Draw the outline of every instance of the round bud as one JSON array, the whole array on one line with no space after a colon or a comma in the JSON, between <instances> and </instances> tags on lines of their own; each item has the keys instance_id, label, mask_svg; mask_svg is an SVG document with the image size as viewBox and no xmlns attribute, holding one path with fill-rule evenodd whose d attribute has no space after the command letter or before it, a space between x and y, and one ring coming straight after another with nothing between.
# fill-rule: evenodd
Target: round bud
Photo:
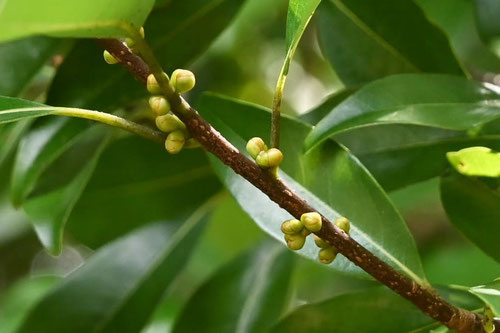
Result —
<instances>
[{"instance_id":1,"label":"round bud","mask_svg":"<svg viewBox=\"0 0 500 333\"><path fill-rule=\"evenodd\" d=\"M311 230L310 232L307 228L304 227L300 232L300 234L304 236L305 237L306 237L311 234Z\"/></svg>"},{"instance_id":2,"label":"round bud","mask_svg":"<svg viewBox=\"0 0 500 333\"><path fill-rule=\"evenodd\" d=\"M152 94L159 94L161 93L161 89L154 75L152 74L150 74L147 78L147 90ZM168 77L164 72L163 74L167 80L168 78Z\"/></svg>"},{"instance_id":3,"label":"round bud","mask_svg":"<svg viewBox=\"0 0 500 333\"><path fill-rule=\"evenodd\" d=\"M158 115L162 115L167 114L170 110L170 106L168 102L164 97L160 96L151 96L149 100L149 104L153 112Z\"/></svg>"},{"instance_id":4,"label":"round bud","mask_svg":"<svg viewBox=\"0 0 500 333\"><path fill-rule=\"evenodd\" d=\"M177 93L181 94L191 90L195 85L196 82L194 74L191 71L182 69L176 69L172 74L170 81L170 83Z\"/></svg>"},{"instance_id":5,"label":"round bud","mask_svg":"<svg viewBox=\"0 0 500 333\"><path fill-rule=\"evenodd\" d=\"M190 149L197 148L201 147L201 145L199 141L194 138L189 138L185 143L184 148Z\"/></svg>"},{"instance_id":6,"label":"round bud","mask_svg":"<svg viewBox=\"0 0 500 333\"><path fill-rule=\"evenodd\" d=\"M131 38L125 38L125 42L126 46L130 49L134 49L133 48L135 45L135 41Z\"/></svg>"},{"instance_id":7,"label":"round bud","mask_svg":"<svg viewBox=\"0 0 500 333\"><path fill-rule=\"evenodd\" d=\"M165 147L168 152L172 154L176 154L180 152L182 149L185 143L186 139L185 140L185 135L182 131L178 130L173 132L172 132L168 135L166 140L165 143Z\"/></svg>"},{"instance_id":8,"label":"round bud","mask_svg":"<svg viewBox=\"0 0 500 333\"><path fill-rule=\"evenodd\" d=\"M314 241L317 246L322 249L331 247L329 243L327 243L327 242L316 235L314 235Z\"/></svg>"},{"instance_id":9,"label":"round bud","mask_svg":"<svg viewBox=\"0 0 500 333\"><path fill-rule=\"evenodd\" d=\"M258 154L256 158L256 162L260 167L265 168L271 168L276 167L280 165L283 159L283 155L281 151L280 150L275 148L272 148L266 151L262 151Z\"/></svg>"},{"instance_id":10,"label":"round bud","mask_svg":"<svg viewBox=\"0 0 500 333\"><path fill-rule=\"evenodd\" d=\"M319 261L325 264L329 264L333 262L337 254L337 250L332 247L328 247L330 248L323 248L319 251L318 255Z\"/></svg>"},{"instance_id":11,"label":"round bud","mask_svg":"<svg viewBox=\"0 0 500 333\"><path fill-rule=\"evenodd\" d=\"M103 53L103 57L106 63L111 64L115 64L119 62L113 55L106 50Z\"/></svg>"},{"instance_id":12,"label":"round bud","mask_svg":"<svg viewBox=\"0 0 500 333\"><path fill-rule=\"evenodd\" d=\"M290 220L287 220L282 223L281 227L281 231L285 234L296 234L300 232L303 228L302 224L299 220L293 219Z\"/></svg>"},{"instance_id":13,"label":"round bud","mask_svg":"<svg viewBox=\"0 0 500 333\"><path fill-rule=\"evenodd\" d=\"M299 234L292 234L294 235L285 234L285 237L284 237L288 247L289 248L294 251L299 250L304 246L305 242L305 237Z\"/></svg>"},{"instance_id":14,"label":"round bud","mask_svg":"<svg viewBox=\"0 0 500 333\"><path fill-rule=\"evenodd\" d=\"M316 212L308 212L310 213L306 213L302 214L301 219L302 224L310 231L312 232L316 232L320 230L322 226L322 219L320 214Z\"/></svg>"},{"instance_id":15,"label":"round bud","mask_svg":"<svg viewBox=\"0 0 500 333\"><path fill-rule=\"evenodd\" d=\"M141 27L139 30L139 32L142 38L144 39L145 37L145 32L144 27Z\"/></svg>"},{"instance_id":16,"label":"round bud","mask_svg":"<svg viewBox=\"0 0 500 333\"><path fill-rule=\"evenodd\" d=\"M247 144L246 147L247 152L249 153L251 157L255 159L259 154L261 152L267 150L267 146L266 145L262 139L258 137L253 137L255 138L250 139Z\"/></svg>"},{"instance_id":17,"label":"round bud","mask_svg":"<svg viewBox=\"0 0 500 333\"><path fill-rule=\"evenodd\" d=\"M157 128L162 131L168 133L181 129L185 129L185 125L184 124L176 115L170 114L166 114L161 116L156 117L156 120L155 120Z\"/></svg>"},{"instance_id":18,"label":"round bud","mask_svg":"<svg viewBox=\"0 0 500 333\"><path fill-rule=\"evenodd\" d=\"M348 234L349 234L350 228L350 223L348 219L344 217L338 217L334 222L335 225L339 228L346 232Z\"/></svg>"}]
</instances>

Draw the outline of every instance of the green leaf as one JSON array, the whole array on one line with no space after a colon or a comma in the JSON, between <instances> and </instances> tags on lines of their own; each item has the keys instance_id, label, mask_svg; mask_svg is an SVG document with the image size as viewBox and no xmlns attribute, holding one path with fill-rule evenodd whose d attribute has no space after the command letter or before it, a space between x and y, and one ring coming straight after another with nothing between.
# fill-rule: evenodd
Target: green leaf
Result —
<instances>
[{"instance_id":1,"label":"green leaf","mask_svg":"<svg viewBox=\"0 0 500 333\"><path fill-rule=\"evenodd\" d=\"M290 0L289 2L287 19L286 38L286 43L287 53L295 51L303 33L314 13L321 0L308 0L304 1L298 0Z\"/></svg>"},{"instance_id":2,"label":"green leaf","mask_svg":"<svg viewBox=\"0 0 500 333\"><path fill-rule=\"evenodd\" d=\"M448 160L453 167L460 173L467 176L498 177L500 177L500 153L494 152L490 148L482 147L469 147L456 152L448 152L447 155Z\"/></svg>"},{"instance_id":3,"label":"green leaf","mask_svg":"<svg viewBox=\"0 0 500 333\"><path fill-rule=\"evenodd\" d=\"M448 37L454 51L473 77L482 78L483 74L500 72L500 59L493 54L482 42L477 29L475 9L473 1L465 0L443 0L439 1L427 0L417 0L414 2L423 9L428 19L444 31Z\"/></svg>"},{"instance_id":4,"label":"green leaf","mask_svg":"<svg viewBox=\"0 0 500 333\"><path fill-rule=\"evenodd\" d=\"M381 258L421 283L425 280L419 257L412 238L403 220L387 196L366 169L348 151L331 141L317 148L306 155L302 155L300 144L310 129L308 125L289 118L283 118L282 137L282 150L285 157L280 174L288 185L331 220L341 215L348 217L352 223L352 237ZM244 152L245 141L254 136L268 137L267 129L270 119L270 113L264 109L215 96L204 96L201 101L199 109L223 135L239 149ZM264 231L283 242L283 235L279 227L283 221L290 218L289 214L280 208L265 195L214 158L210 158L211 162L220 178L242 207ZM338 257L330 267L358 274L360 270L343 257ZM318 250L313 241L308 239L304 248L299 253L316 261Z\"/></svg>"},{"instance_id":5,"label":"green leaf","mask_svg":"<svg viewBox=\"0 0 500 333\"><path fill-rule=\"evenodd\" d=\"M441 181L441 197L445 210L454 226L460 230L464 235L486 253L496 260L500 262L500 248L498 240L498 236L500 232L500 225L498 222L500 219L500 189L497 179L493 179L494 183L486 183L479 179L466 177L454 173L446 177L443 177Z\"/></svg>"},{"instance_id":6,"label":"green leaf","mask_svg":"<svg viewBox=\"0 0 500 333\"><path fill-rule=\"evenodd\" d=\"M2 145L0 145L0 166L4 163L7 158L14 150L16 148L19 141L31 123L30 121L21 121L14 124L8 124L0 125L0 142L2 142Z\"/></svg>"},{"instance_id":7,"label":"green leaf","mask_svg":"<svg viewBox=\"0 0 500 333\"><path fill-rule=\"evenodd\" d=\"M25 320L18 333L68 332L81 333L96 332L138 332L145 324L161 298L163 293L180 271L195 245L203 226L201 222L212 207L215 202L209 202L196 210L178 229L175 223L155 223L116 241L100 250L41 301Z\"/></svg>"},{"instance_id":8,"label":"green leaf","mask_svg":"<svg viewBox=\"0 0 500 333\"><path fill-rule=\"evenodd\" d=\"M481 36L487 39L492 38L492 39L497 38L500 34L500 23L498 19L500 12L500 3L495 0L475 0L478 28L480 32Z\"/></svg>"},{"instance_id":9,"label":"green leaf","mask_svg":"<svg viewBox=\"0 0 500 333\"><path fill-rule=\"evenodd\" d=\"M394 0L381 2L357 0L325 0L319 8L319 16L320 38L323 49L334 69L346 86L356 86L390 74L406 72L437 72L455 74L460 74L462 71L443 33L426 19L421 9L411 1L404 1Z\"/></svg>"},{"instance_id":10,"label":"green leaf","mask_svg":"<svg viewBox=\"0 0 500 333\"><path fill-rule=\"evenodd\" d=\"M216 38L227 26L234 17L244 2L243 0L191 0L189 1L169 1L165 4L160 6L153 11L145 24L146 39L166 72L170 73L177 68L185 68L207 49ZM103 61L101 48L91 41L79 41L67 57L57 73L48 95L47 103L53 105L67 105L104 110L108 110L147 96L147 90L126 71L119 66L110 66Z\"/></svg>"},{"instance_id":11,"label":"green leaf","mask_svg":"<svg viewBox=\"0 0 500 333\"><path fill-rule=\"evenodd\" d=\"M371 332L380 332L382 327L384 333L417 332L427 332L434 327L439 327L438 323L434 322L408 301L386 288L373 288L364 291L346 294L334 297L318 303L304 305L299 307L280 320L278 324L271 331L281 333L289 332L298 333L305 332L310 333L331 332L348 333ZM458 306L470 309L476 308L478 302L462 291L445 288L439 290L442 295Z\"/></svg>"},{"instance_id":12,"label":"green leaf","mask_svg":"<svg viewBox=\"0 0 500 333\"><path fill-rule=\"evenodd\" d=\"M307 138L305 144L306 148L310 149L330 136L353 129L377 125L398 124L409 124L443 129L460 130L467 130L484 124L490 121L500 118L500 95L479 84L457 77L443 75L421 74L403 74L378 80L364 87L336 107L324 118L320 121Z\"/></svg>"},{"instance_id":13,"label":"green leaf","mask_svg":"<svg viewBox=\"0 0 500 333\"><path fill-rule=\"evenodd\" d=\"M68 219L68 231L74 239L92 248L97 248L139 226L159 220L181 220L187 218L193 211L221 188L220 184L210 169L207 160L201 150L187 150L177 155L167 154L163 146L133 136L127 136L111 143L103 153L89 183Z\"/></svg>"},{"instance_id":14,"label":"green leaf","mask_svg":"<svg viewBox=\"0 0 500 333\"><path fill-rule=\"evenodd\" d=\"M0 80L0 95L4 95L15 96L19 94L29 81L40 69L54 52L54 49L57 45L59 41L50 38L40 37L33 37L6 43L0 44L0 73L2 73L2 80Z\"/></svg>"},{"instance_id":15,"label":"green leaf","mask_svg":"<svg viewBox=\"0 0 500 333\"><path fill-rule=\"evenodd\" d=\"M15 333L28 313L36 304L55 284L59 280L57 277L49 276L39 276L41 277L29 278L21 280L8 289L2 297L2 301L0 303L0 307L2 310L0 313L0 331L3 333Z\"/></svg>"},{"instance_id":16,"label":"green leaf","mask_svg":"<svg viewBox=\"0 0 500 333\"><path fill-rule=\"evenodd\" d=\"M496 317L500 317L500 278L499 278L489 284L473 287L469 289L470 292L482 300L493 312Z\"/></svg>"},{"instance_id":17,"label":"green leaf","mask_svg":"<svg viewBox=\"0 0 500 333\"><path fill-rule=\"evenodd\" d=\"M280 245L267 243L255 250L238 257L223 267L197 290L188 302L174 326L173 332L215 332L219 333L248 332L265 332L280 317L287 304L290 283L293 264L293 256Z\"/></svg>"},{"instance_id":18,"label":"green leaf","mask_svg":"<svg viewBox=\"0 0 500 333\"><path fill-rule=\"evenodd\" d=\"M123 37L129 35L130 29L141 27L154 4L154 0L105 0L71 1L48 0L44 1L30 0L4 0L0 9L0 41L10 40L23 37L42 34L60 37L84 37L88 38Z\"/></svg>"}]
</instances>

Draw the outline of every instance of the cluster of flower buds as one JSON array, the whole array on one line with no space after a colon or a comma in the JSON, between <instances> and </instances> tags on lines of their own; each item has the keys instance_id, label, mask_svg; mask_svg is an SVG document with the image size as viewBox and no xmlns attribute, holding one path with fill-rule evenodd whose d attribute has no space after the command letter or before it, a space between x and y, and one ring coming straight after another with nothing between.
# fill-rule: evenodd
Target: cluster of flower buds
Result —
<instances>
[{"instance_id":1,"label":"cluster of flower buds","mask_svg":"<svg viewBox=\"0 0 500 333\"><path fill-rule=\"evenodd\" d=\"M277 169L283 160L283 156L282 152L278 149L274 148L268 149L267 146L262 139L258 137L254 137L248 141L246 146L246 150L261 168L268 169L274 173L277 178Z\"/></svg>"},{"instance_id":2,"label":"cluster of flower buds","mask_svg":"<svg viewBox=\"0 0 500 333\"><path fill-rule=\"evenodd\" d=\"M318 253L318 258L321 262L325 264L329 264L333 262L338 254L338 250L327 242L316 235L314 235L314 239L315 243L320 249ZM350 224L349 220L344 217L339 217L333 222L336 226L348 234L350 229Z\"/></svg>"},{"instance_id":3,"label":"cluster of flower buds","mask_svg":"<svg viewBox=\"0 0 500 333\"><path fill-rule=\"evenodd\" d=\"M190 137L185 125L176 115L171 112L171 108L167 99L160 95L161 89L154 75L150 74L147 79L147 89L152 95L149 100L149 104L152 110L156 115L156 127L163 132L168 133L165 143L165 147L168 152L172 154L177 154L184 148L196 148L200 146L199 142L195 139ZM180 93L188 91L194 87L195 81L193 72L185 70L175 70L170 79L170 83L176 92ZM164 73L162 74L168 79L167 75Z\"/></svg>"}]
</instances>

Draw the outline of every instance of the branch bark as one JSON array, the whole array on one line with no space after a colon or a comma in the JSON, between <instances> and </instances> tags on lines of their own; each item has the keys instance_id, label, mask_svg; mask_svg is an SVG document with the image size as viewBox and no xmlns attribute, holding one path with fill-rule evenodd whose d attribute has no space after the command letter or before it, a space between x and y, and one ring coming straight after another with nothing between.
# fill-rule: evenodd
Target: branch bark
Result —
<instances>
[{"instance_id":1,"label":"branch bark","mask_svg":"<svg viewBox=\"0 0 500 333\"><path fill-rule=\"evenodd\" d=\"M206 121L177 94L172 89L167 82L162 81L161 68L147 46L148 51L142 54L150 66L151 70L147 69L148 65L139 57L132 54L126 46L118 40L108 39L99 39L99 43L114 56L140 81L146 82L147 76L152 72L162 88L165 96L169 101L173 111L185 124L191 135L199 141L205 149L216 156L224 163L264 193L273 201L299 220L302 213L317 211L300 197L282 181L274 178L269 172L258 167L254 161L250 160L229 142ZM373 254L337 227L322 215L323 223L322 229L316 234L338 249L344 256L383 284L414 304L425 314L450 328L459 332L482 332L482 317L472 312L456 307L449 303L428 286L422 286L396 270ZM500 322L496 321L495 325L500 331Z\"/></svg>"}]
</instances>

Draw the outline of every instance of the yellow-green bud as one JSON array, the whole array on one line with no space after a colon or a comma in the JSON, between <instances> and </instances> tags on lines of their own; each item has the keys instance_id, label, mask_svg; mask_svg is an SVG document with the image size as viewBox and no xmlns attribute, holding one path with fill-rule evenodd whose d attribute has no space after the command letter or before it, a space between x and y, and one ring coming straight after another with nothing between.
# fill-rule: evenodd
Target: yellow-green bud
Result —
<instances>
[{"instance_id":1,"label":"yellow-green bud","mask_svg":"<svg viewBox=\"0 0 500 333\"><path fill-rule=\"evenodd\" d=\"M268 150L267 149L267 147L265 143L262 139L258 137L253 137L255 138L250 139L247 144L246 147L247 152L249 153L251 157L255 159L259 154L260 152Z\"/></svg>"},{"instance_id":2,"label":"yellow-green bud","mask_svg":"<svg viewBox=\"0 0 500 333\"><path fill-rule=\"evenodd\" d=\"M115 64L119 62L113 55L106 50L103 53L103 57L106 63L111 64Z\"/></svg>"},{"instance_id":3,"label":"yellow-green bud","mask_svg":"<svg viewBox=\"0 0 500 333\"><path fill-rule=\"evenodd\" d=\"M170 111L170 106L168 102L164 97L160 96L151 96L149 100L149 104L151 108L154 113L160 116L166 114Z\"/></svg>"},{"instance_id":4,"label":"yellow-green bud","mask_svg":"<svg viewBox=\"0 0 500 333\"><path fill-rule=\"evenodd\" d=\"M164 132L169 133L180 129L184 130L185 129L185 125L184 124L176 115L172 114L165 114L167 115L158 116L155 121L158 129Z\"/></svg>"},{"instance_id":5,"label":"yellow-green bud","mask_svg":"<svg viewBox=\"0 0 500 333\"><path fill-rule=\"evenodd\" d=\"M182 149L186 141L184 132L179 130L172 132L168 135L166 140L165 143L165 147L168 152L172 154L176 154L180 152Z\"/></svg>"},{"instance_id":6,"label":"yellow-green bud","mask_svg":"<svg viewBox=\"0 0 500 333\"><path fill-rule=\"evenodd\" d=\"M322 249L331 247L331 245L324 240L322 239L316 235L314 235L314 241L317 246Z\"/></svg>"},{"instance_id":7,"label":"yellow-green bud","mask_svg":"<svg viewBox=\"0 0 500 333\"><path fill-rule=\"evenodd\" d=\"M285 237L284 237L288 247L292 250L299 250L304 246L305 242L305 236L298 234L288 235L290 234L285 234Z\"/></svg>"},{"instance_id":8,"label":"yellow-green bud","mask_svg":"<svg viewBox=\"0 0 500 333\"><path fill-rule=\"evenodd\" d=\"M172 74L170 81L170 83L177 93L181 94L191 90L195 85L196 82L194 74L191 71L182 69L176 69Z\"/></svg>"},{"instance_id":9,"label":"yellow-green bud","mask_svg":"<svg viewBox=\"0 0 500 333\"><path fill-rule=\"evenodd\" d=\"M258 154L256 158L256 162L260 167L265 168L271 168L276 167L280 165L283 159L283 155L281 151L280 150L275 148L272 148L266 151L262 151Z\"/></svg>"},{"instance_id":10,"label":"yellow-green bud","mask_svg":"<svg viewBox=\"0 0 500 333\"><path fill-rule=\"evenodd\" d=\"M308 212L310 213L306 213L302 214L301 219L302 224L310 231L312 232L316 232L320 230L322 226L322 219L320 214L316 212Z\"/></svg>"},{"instance_id":11,"label":"yellow-green bud","mask_svg":"<svg viewBox=\"0 0 500 333\"><path fill-rule=\"evenodd\" d=\"M300 234L304 236L305 237L306 237L311 234L311 230L310 232L307 228L304 227L300 232Z\"/></svg>"},{"instance_id":12,"label":"yellow-green bud","mask_svg":"<svg viewBox=\"0 0 500 333\"><path fill-rule=\"evenodd\" d=\"M344 217L338 217L334 222L335 225L339 228L346 232L348 234L349 234L350 228L350 223L348 219Z\"/></svg>"},{"instance_id":13,"label":"yellow-green bud","mask_svg":"<svg viewBox=\"0 0 500 333\"><path fill-rule=\"evenodd\" d=\"M323 248L319 251L318 256L319 260L323 263L325 264L329 264L333 262L336 257L337 253L336 249L332 247L328 247L330 248Z\"/></svg>"},{"instance_id":14,"label":"yellow-green bud","mask_svg":"<svg viewBox=\"0 0 500 333\"><path fill-rule=\"evenodd\" d=\"M159 94L161 93L161 89L154 75L152 74L150 74L147 78L147 90L152 94ZM163 74L168 81L168 76L164 73Z\"/></svg>"},{"instance_id":15,"label":"yellow-green bud","mask_svg":"<svg viewBox=\"0 0 500 333\"><path fill-rule=\"evenodd\" d=\"M293 219L290 220L287 220L282 223L281 227L281 231L285 234L296 234L300 232L303 228L302 224L299 220Z\"/></svg>"},{"instance_id":16,"label":"yellow-green bud","mask_svg":"<svg viewBox=\"0 0 500 333\"><path fill-rule=\"evenodd\" d=\"M194 138L189 138L185 143L184 148L190 149L194 148L198 148L202 146L201 145L199 141Z\"/></svg>"}]
</instances>

